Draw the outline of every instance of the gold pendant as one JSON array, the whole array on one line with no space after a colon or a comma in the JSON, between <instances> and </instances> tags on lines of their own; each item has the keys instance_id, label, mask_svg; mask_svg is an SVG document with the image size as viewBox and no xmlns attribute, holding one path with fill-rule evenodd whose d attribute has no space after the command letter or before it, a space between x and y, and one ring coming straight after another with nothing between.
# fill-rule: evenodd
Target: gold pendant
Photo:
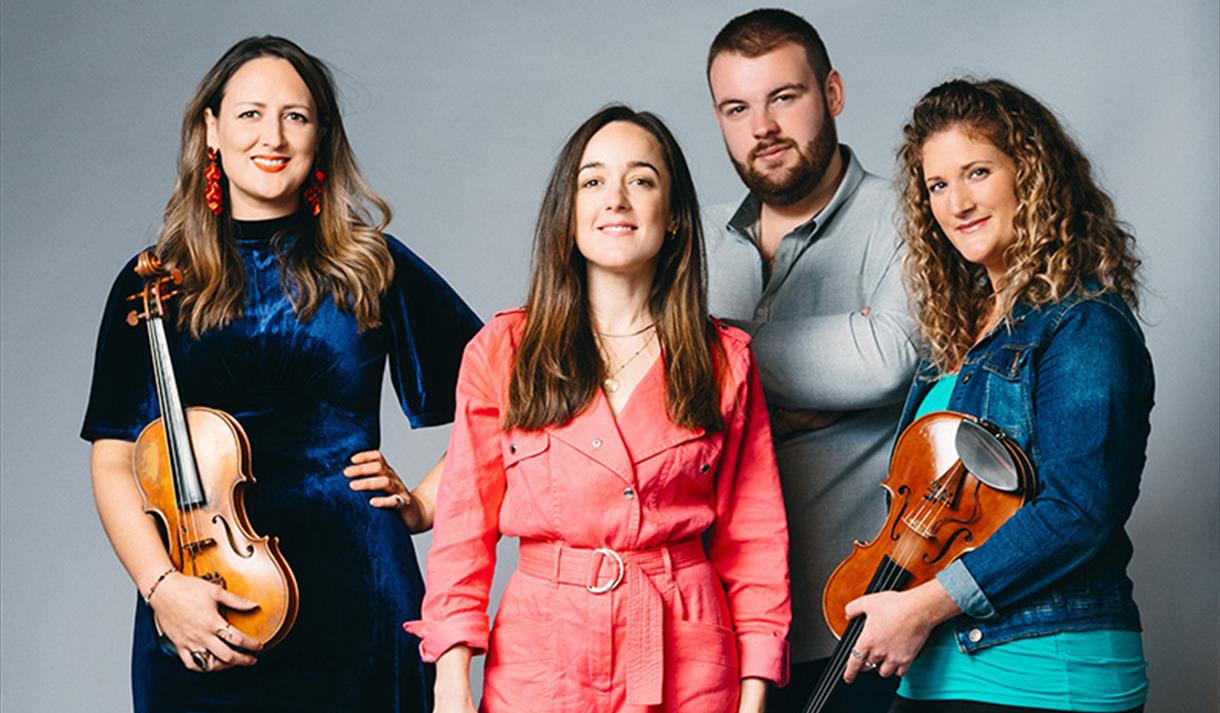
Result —
<instances>
[{"instance_id":1,"label":"gold pendant","mask_svg":"<svg viewBox=\"0 0 1220 713\"><path fill-rule=\"evenodd\" d=\"M620 388L620 384L616 379L608 378L603 381L603 385L606 391L610 393L615 393Z\"/></svg>"}]
</instances>

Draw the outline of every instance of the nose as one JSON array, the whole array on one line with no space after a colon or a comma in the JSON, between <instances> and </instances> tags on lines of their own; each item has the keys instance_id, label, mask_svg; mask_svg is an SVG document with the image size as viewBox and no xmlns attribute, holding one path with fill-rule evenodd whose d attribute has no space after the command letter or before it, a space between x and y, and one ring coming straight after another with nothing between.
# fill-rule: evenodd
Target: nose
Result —
<instances>
[{"instance_id":1,"label":"nose","mask_svg":"<svg viewBox=\"0 0 1220 713\"><path fill-rule=\"evenodd\" d=\"M753 112L751 118L751 129L753 136L757 139L761 139L779 133L779 126L775 121L769 106L761 109L761 110Z\"/></svg>"},{"instance_id":2,"label":"nose","mask_svg":"<svg viewBox=\"0 0 1220 713\"><path fill-rule=\"evenodd\" d=\"M605 202L602 209L612 212L619 212L628 209L630 206L626 190L622 184L618 182L613 182L608 185L604 195Z\"/></svg>"},{"instance_id":3,"label":"nose","mask_svg":"<svg viewBox=\"0 0 1220 713\"><path fill-rule=\"evenodd\" d=\"M969 190L962 187L948 187L949 197L949 206L955 217L963 218L967 216L977 207Z\"/></svg>"},{"instance_id":4,"label":"nose","mask_svg":"<svg viewBox=\"0 0 1220 713\"><path fill-rule=\"evenodd\" d=\"M280 120L276 117L268 117L262 122L261 141L263 145L272 148L280 147L284 141L284 131Z\"/></svg>"}]
</instances>

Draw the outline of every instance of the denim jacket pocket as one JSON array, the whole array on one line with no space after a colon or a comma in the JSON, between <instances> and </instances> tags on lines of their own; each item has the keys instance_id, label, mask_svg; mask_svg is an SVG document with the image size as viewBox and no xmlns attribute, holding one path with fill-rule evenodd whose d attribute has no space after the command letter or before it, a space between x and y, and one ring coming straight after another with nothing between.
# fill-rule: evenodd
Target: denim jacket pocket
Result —
<instances>
[{"instance_id":1,"label":"denim jacket pocket","mask_svg":"<svg viewBox=\"0 0 1220 713\"><path fill-rule=\"evenodd\" d=\"M1014 343L1005 343L984 358L980 366L988 372L1008 381L1020 381L1022 373L1022 369L1027 361L1031 347L1027 345Z\"/></svg>"},{"instance_id":2,"label":"denim jacket pocket","mask_svg":"<svg viewBox=\"0 0 1220 713\"><path fill-rule=\"evenodd\" d=\"M981 401L982 408L972 412L997 426L1032 457L1029 448L1033 424L1033 409L1028 371L1034 348L1026 343L1002 343L979 360L977 376L986 380L981 385L985 387L984 397Z\"/></svg>"}]
</instances>

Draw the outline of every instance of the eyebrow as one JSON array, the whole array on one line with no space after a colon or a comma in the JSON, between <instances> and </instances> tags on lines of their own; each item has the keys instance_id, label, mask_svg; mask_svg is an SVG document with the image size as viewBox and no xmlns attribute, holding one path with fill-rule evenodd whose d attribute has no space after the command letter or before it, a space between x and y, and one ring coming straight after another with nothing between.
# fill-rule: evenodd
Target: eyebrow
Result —
<instances>
[{"instance_id":1,"label":"eyebrow","mask_svg":"<svg viewBox=\"0 0 1220 713\"><path fill-rule=\"evenodd\" d=\"M958 170L960 172L967 171L973 167L985 164L990 165L994 165L995 161L988 159L976 159L960 166ZM937 174L930 175L925 173L925 182L933 180L944 180Z\"/></svg>"},{"instance_id":2,"label":"eyebrow","mask_svg":"<svg viewBox=\"0 0 1220 713\"><path fill-rule=\"evenodd\" d=\"M634 168L641 167L650 169L659 176L660 174L659 170L650 162L637 160L628 163L628 168ZM579 167L578 173L591 168L604 168L605 164L602 162L590 162Z\"/></svg>"},{"instance_id":3,"label":"eyebrow","mask_svg":"<svg viewBox=\"0 0 1220 713\"><path fill-rule=\"evenodd\" d=\"M778 87L767 93L767 98L770 99L785 92L794 91L804 93L808 91L808 86L803 83L789 83ZM747 104L747 100L735 98L728 98L716 104L717 109L721 110L729 105L736 104Z\"/></svg>"},{"instance_id":4,"label":"eyebrow","mask_svg":"<svg viewBox=\"0 0 1220 713\"><path fill-rule=\"evenodd\" d=\"M252 106L258 108L265 108L268 106L265 102L253 101L237 101L233 104L244 106ZM289 104L282 107L285 109L302 109L308 111L313 111L313 108L306 104Z\"/></svg>"},{"instance_id":5,"label":"eyebrow","mask_svg":"<svg viewBox=\"0 0 1220 713\"><path fill-rule=\"evenodd\" d=\"M772 98L780 94L790 91L807 92L809 87L802 83L790 83L781 86L768 93L768 97Z\"/></svg>"}]
</instances>

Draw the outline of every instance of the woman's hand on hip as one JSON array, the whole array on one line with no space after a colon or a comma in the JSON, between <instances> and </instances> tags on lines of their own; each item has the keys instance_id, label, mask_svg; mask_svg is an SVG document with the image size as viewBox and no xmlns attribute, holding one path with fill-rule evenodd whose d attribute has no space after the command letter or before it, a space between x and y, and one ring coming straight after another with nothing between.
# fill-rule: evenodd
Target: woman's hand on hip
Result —
<instances>
[{"instance_id":1,"label":"woman's hand on hip","mask_svg":"<svg viewBox=\"0 0 1220 713\"><path fill-rule=\"evenodd\" d=\"M384 493L370 498L368 503L376 508L398 510L410 531L416 532L427 528L421 526L427 515L419 500L411 493L380 451L376 450L357 452L351 458L352 464L343 470L343 475L350 480L349 487L357 491L380 491Z\"/></svg>"},{"instance_id":2,"label":"woman's hand on hip","mask_svg":"<svg viewBox=\"0 0 1220 713\"><path fill-rule=\"evenodd\" d=\"M843 679L850 684L860 671L875 670L881 676L904 675L926 641L934 627L961 612L937 580L933 580L906 592L887 591L864 596L849 602L846 607L847 617L867 616L866 622L848 660Z\"/></svg>"},{"instance_id":3,"label":"woman's hand on hip","mask_svg":"<svg viewBox=\"0 0 1220 713\"><path fill-rule=\"evenodd\" d=\"M157 586L149 602L161 631L173 643L184 666L193 671L213 672L236 666L249 666L258 662L253 656L238 649L257 653L262 647L259 642L228 623L220 614L220 606L241 611L256 609L257 604L198 577L188 576L176 572L166 577Z\"/></svg>"}]
</instances>

